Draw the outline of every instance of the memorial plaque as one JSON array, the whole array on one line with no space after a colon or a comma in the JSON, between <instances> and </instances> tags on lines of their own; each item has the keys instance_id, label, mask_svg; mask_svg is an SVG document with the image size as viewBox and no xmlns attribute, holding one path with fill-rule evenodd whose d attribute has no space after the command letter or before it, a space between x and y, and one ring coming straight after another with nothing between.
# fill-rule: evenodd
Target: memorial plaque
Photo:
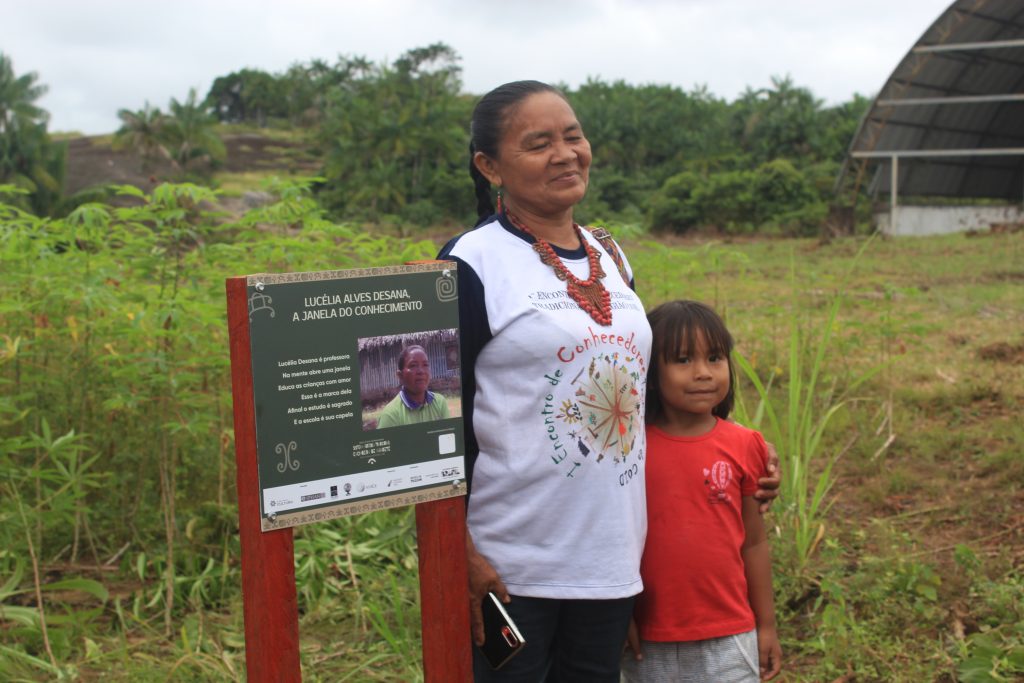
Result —
<instances>
[{"instance_id":1,"label":"memorial plaque","mask_svg":"<svg viewBox=\"0 0 1024 683\"><path fill-rule=\"evenodd\" d=\"M438 263L356 270L247 276L247 290L262 527L264 531L391 507L462 495L466 493L455 263Z\"/></svg>"}]
</instances>

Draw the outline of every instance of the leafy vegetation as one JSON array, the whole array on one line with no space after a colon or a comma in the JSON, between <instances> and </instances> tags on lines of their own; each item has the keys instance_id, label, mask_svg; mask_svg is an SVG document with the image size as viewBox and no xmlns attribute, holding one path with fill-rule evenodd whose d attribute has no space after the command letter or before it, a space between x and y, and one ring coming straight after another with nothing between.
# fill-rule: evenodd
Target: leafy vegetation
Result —
<instances>
[{"instance_id":1,"label":"leafy vegetation","mask_svg":"<svg viewBox=\"0 0 1024 683\"><path fill-rule=\"evenodd\" d=\"M580 218L644 225L657 231L676 234L708 226L730 234L769 230L786 234L815 234L828 211L838 166L869 100L858 96L840 106L826 107L809 91L782 77L763 90L747 90L731 104L700 88L687 92L672 86L630 84L592 79L575 90L566 90L591 141L597 166ZM461 94L460 57L446 44L411 49L390 63L374 63L360 57L339 57L333 65L319 60L295 65L279 75L247 68L216 79L204 104L222 122L305 129L322 156L324 183L318 196L335 218L420 227L473 221L463 198L473 192L465 170L467 127L474 98Z\"/></svg>"},{"instance_id":2,"label":"leafy vegetation","mask_svg":"<svg viewBox=\"0 0 1024 683\"><path fill-rule=\"evenodd\" d=\"M6 202L0 208L0 482L0 667L11 680L54 678L93 680L242 680L244 663L223 278L234 274L381 265L434 255L436 243L376 235L331 221L313 198L311 181L267 186L276 201L229 223L205 209L214 192L195 185L162 185L149 194L121 187L121 207L87 203L64 219L41 219ZM772 515L779 613L790 680L1011 680L1020 673L1022 573L1023 432L1014 417L1021 404L1021 366L1007 361L1024 342L1010 331L1024 306L1017 282L1024 249L1019 232L970 240L962 235L906 241L840 241L824 247L807 240L671 246L636 235L626 241L646 304L682 296L711 301L726 314L750 371L739 389L750 421L758 415L786 458L787 489ZM412 510L404 509L301 528L295 536L303 670L309 680L409 681L420 678L416 565ZM801 509L801 495L817 507Z\"/></svg>"},{"instance_id":3,"label":"leafy vegetation","mask_svg":"<svg viewBox=\"0 0 1024 683\"><path fill-rule=\"evenodd\" d=\"M904 681L1015 680L1018 674L1024 486L1023 432L1014 417L1022 401L1019 327L1022 234L973 238L962 236L907 240L846 241L823 246L792 240L668 245L648 241L628 249L646 306L679 296L712 302L725 314L747 367L741 375L739 416L750 423L760 423L784 456L784 491L771 516L777 602L788 680Z\"/></svg>"},{"instance_id":4,"label":"leafy vegetation","mask_svg":"<svg viewBox=\"0 0 1024 683\"><path fill-rule=\"evenodd\" d=\"M395 215L399 223L427 226L455 217L465 224L465 192L469 177L465 170L468 110L459 96L460 82L456 54L443 44L409 51L390 67L367 65L363 68L351 67L348 86L327 92L323 119L318 138L326 156L324 175L327 181L321 196L328 207L350 218L383 220Z\"/></svg>"},{"instance_id":5,"label":"leafy vegetation","mask_svg":"<svg viewBox=\"0 0 1024 683\"><path fill-rule=\"evenodd\" d=\"M183 103L171 97L168 114L164 114L146 104L143 109L136 111L122 109L117 113L123 124L115 135L114 142L115 148L132 149L139 153L146 163L158 159L166 159L181 173L201 171L206 174L226 157L226 148L220 136L214 127L215 120L198 100L195 90L191 90Z\"/></svg>"},{"instance_id":6,"label":"leafy vegetation","mask_svg":"<svg viewBox=\"0 0 1024 683\"><path fill-rule=\"evenodd\" d=\"M64 149L48 137L36 74L16 75L9 59L0 57L0 403L0 670L9 680L244 680L245 673L223 279L229 275L387 265L433 256L438 244L415 237L425 225L446 236L470 222L465 129L474 98L461 93L459 57L440 43L408 52L387 65L352 57L294 65L281 75L245 69L218 79L202 102L194 92L167 108L123 111L116 144L191 177L215 172L224 136L253 131L292 155L301 141L316 153L322 176L266 183L267 203L230 219L216 210L225 195L202 185L120 186L111 204L61 197ZM910 240L733 239L735 234L809 235L821 228L839 161L867 101L860 96L831 109L786 78L727 102L705 91L592 80L568 93L594 147L596 166L580 219L607 221L626 246L646 305L681 296L708 301L727 317L741 355L740 417L764 430L784 458L783 496L771 514L780 623L789 681L1006 681L1024 677L1024 428L1016 418L1024 398L1024 340L1021 336L1023 233ZM300 528L295 543L304 675L307 680L408 681L421 679L413 514L407 508ZM245 171L210 178L236 195L267 172ZM709 226L727 235L728 243L677 238Z\"/></svg>"},{"instance_id":7,"label":"leafy vegetation","mask_svg":"<svg viewBox=\"0 0 1024 683\"><path fill-rule=\"evenodd\" d=\"M51 140L47 132L48 113L35 103L46 93L46 87L38 83L38 74L32 72L16 76L12 61L7 55L0 53L0 184L12 184L27 191L16 198L20 206L42 215L49 214L61 198L64 171L65 145Z\"/></svg>"},{"instance_id":8,"label":"leafy vegetation","mask_svg":"<svg viewBox=\"0 0 1024 683\"><path fill-rule=\"evenodd\" d=\"M374 63L362 57L340 56L333 64L318 60L295 64L279 75L246 68L217 78L202 100L192 91L183 102L171 97L167 113L149 106L117 112L122 124L115 137L116 148L136 151L148 166L170 161L178 179L208 180L227 155L222 137L230 125L245 124L275 131L287 127L300 131L319 162L324 182L318 188L318 199L334 219L407 227L464 225L474 220L463 199L474 191L466 172L468 124L475 97L462 93L460 57L450 46L440 43L409 50L391 62ZM584 220L640 225L658 232L680 234L703 227L727 233L772 232L793 235L815 234L829 211L834 181L847 144L869 101L858 96L840 106L826 107L808 90L783 77L764 89L747 91L730 103L701 88L688 92L668 85L635 85L591 79L575 90L566 89L593 146L596 162L592 185L578 217ZM29 188L35 198L32 210L46 213L59 197L64 147L50 142L33 101L42 93L34 74L15 79L6 60L7 73L0 80L0 111L19 111L19 126L6 125L10 161L0 162L1 179Z\"/></svg>"},{"instance_id":9,"label":"leafy vegetation","mask_svg":"<svg viewBox=\"0 0 1024 683\"><path fill-rule=\"evenodd\" d=\"M171 639L180 629L180 619L198 609L222 608L237 597L237 544L231 490L231 430L226 355L213 350L225 346L223 274L392 263L396 254L409 259L433 256L433 244L375 239L325 221L303 187L282 188L279 203L256 212L240 224L219 225L203 207L214 192L194 185L162 185L149 196L127 186L119 190L132 206L82 205L63 220L43 221L8 204L0 205L0 257L5 275L0 311L3 333L0 458L5 490L0 515L7 522L0 557L0 574L18 577L7 593L20 589L27 556L37 593L48 588L45 564L86 565L135 577L141 587L129 593L131 614L145 632ZM39 608L37 621L25 624L25 611L13 613L30 635L10 654L12 670L74 673L62 663L82 659L73 655L83 631L105 612L102 604L82 611L55 605L50 615ZM303 245L254 227L266 220L305 227Z\"/></svg>"},{"instance_id":10,"label":"leafy vegetation","mask_svg":"<svg viewBox=\"0 0 1024 683\"><path fill-rule=\"evenodd\" d=\"M807 329L797 321L792 325L788 341L787 390L781 410L777 411L770 390L775 370L767 382L763 382L750 362L737 352L735 361L756 391L759 400L756 409L748 411L740 396L738 415L741 421L763 432L782 451L781 464L786 476L780 489L780 496L788 503L784 517L793 541L799 570L803 570L825 533L823 520L828 504L828 496L835 482L834 465L853 442L828 454L824 452L823 441L831 419L845 406L847 394L856 390L868 375L847 381L842 389L837 387L838 378L828 387L821 386L826 362L843 300L842 292L833 296L819 330ZM795 282L795 266L791 263L791 282Z\"/></svg>"}]
</instances>

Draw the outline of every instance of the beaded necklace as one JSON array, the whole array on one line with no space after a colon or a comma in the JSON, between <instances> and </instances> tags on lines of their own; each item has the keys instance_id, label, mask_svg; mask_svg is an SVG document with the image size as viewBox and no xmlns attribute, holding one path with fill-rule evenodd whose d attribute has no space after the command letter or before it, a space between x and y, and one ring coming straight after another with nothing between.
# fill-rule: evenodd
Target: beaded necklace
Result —
<instances>
[{"instance_id":1,"label":"beaded necklace","mask_svg":"<svg viewBox=\"0 0 1024 683\"><path fill-rule=\"evenodd\" d=\"M538 236L510 212L506 211L507 218L514 226L534 238L533 248L538 254L541 261L552 268L557 278L566 282L568 295L601 326L609 326L612 321L612 312L610 302L610 295L601 281L605 276L598 253L584 238L578 224L573 223L573 228L587 255L590 277L586 280L581 280L568 269L549 242Z\"/></svg>"}]
</instances>

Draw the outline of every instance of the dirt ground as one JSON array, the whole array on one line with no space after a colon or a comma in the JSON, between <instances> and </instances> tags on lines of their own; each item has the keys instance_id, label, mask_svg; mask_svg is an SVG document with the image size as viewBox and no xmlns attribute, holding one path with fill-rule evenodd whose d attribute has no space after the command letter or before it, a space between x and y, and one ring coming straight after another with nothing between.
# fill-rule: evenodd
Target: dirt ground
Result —
<instances>
[{"instance_id":1,"label":"dirt ground","mask_svg":"<svg viewBox=\"0 0 1024 683\"><path fill-rule=\"evenodd\" d=\"M148 192L162 182L179 180L182 174L168 161L163 159L145 160L138 153L128 150L117 150L112 147L110 136L77 137L68 141L68 152L65 183L65 195L70 196L87 189L112 184L132 185ZM276 170L287 172L315 173L319 168L319 162L311 158L303 144L290 141L275 139L255 133L223 135L223 140L227 149L227 156L217 170L229 172Z\"/></svg>"}]
</instances>

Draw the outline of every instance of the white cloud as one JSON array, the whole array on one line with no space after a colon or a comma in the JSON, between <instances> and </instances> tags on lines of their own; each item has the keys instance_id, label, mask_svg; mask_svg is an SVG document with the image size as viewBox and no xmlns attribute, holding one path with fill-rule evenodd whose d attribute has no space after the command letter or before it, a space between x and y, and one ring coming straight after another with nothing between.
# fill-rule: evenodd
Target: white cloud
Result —
<instances>
[{"instance_id":1,"label":"white cloud","mask_svg":"<svg viewBox=\"0 0 1024 683\"><path fill-rule=\"evenodd\" d=\"M715 95L732 99L746 87L767 87L773 75L788 76L831 104L877 91L904 54L948 5L947 0L837 2L829 0L514 0L489 0L297 0L291 3L267 0L181 0L161 4L110 0L91 3L46 0L13 4L5 11L0 30L0 48L12 58L17 72L36 71L51 90L40 104L52 112L51 129L109 133L117 127L116 110L152 104L164 108L171 97L184 98L191 86L204 95L215 77L247 66L279 73L293 63L318 58L333 61L339 54L365 56L374 61L393 60L409 49L441 41L451 45L462 57L465 90L479 94L507 80L534 78L577 86L590 77L634 83L670 83L686 89L705 83Z\"/></svg>"}]
</instances>

